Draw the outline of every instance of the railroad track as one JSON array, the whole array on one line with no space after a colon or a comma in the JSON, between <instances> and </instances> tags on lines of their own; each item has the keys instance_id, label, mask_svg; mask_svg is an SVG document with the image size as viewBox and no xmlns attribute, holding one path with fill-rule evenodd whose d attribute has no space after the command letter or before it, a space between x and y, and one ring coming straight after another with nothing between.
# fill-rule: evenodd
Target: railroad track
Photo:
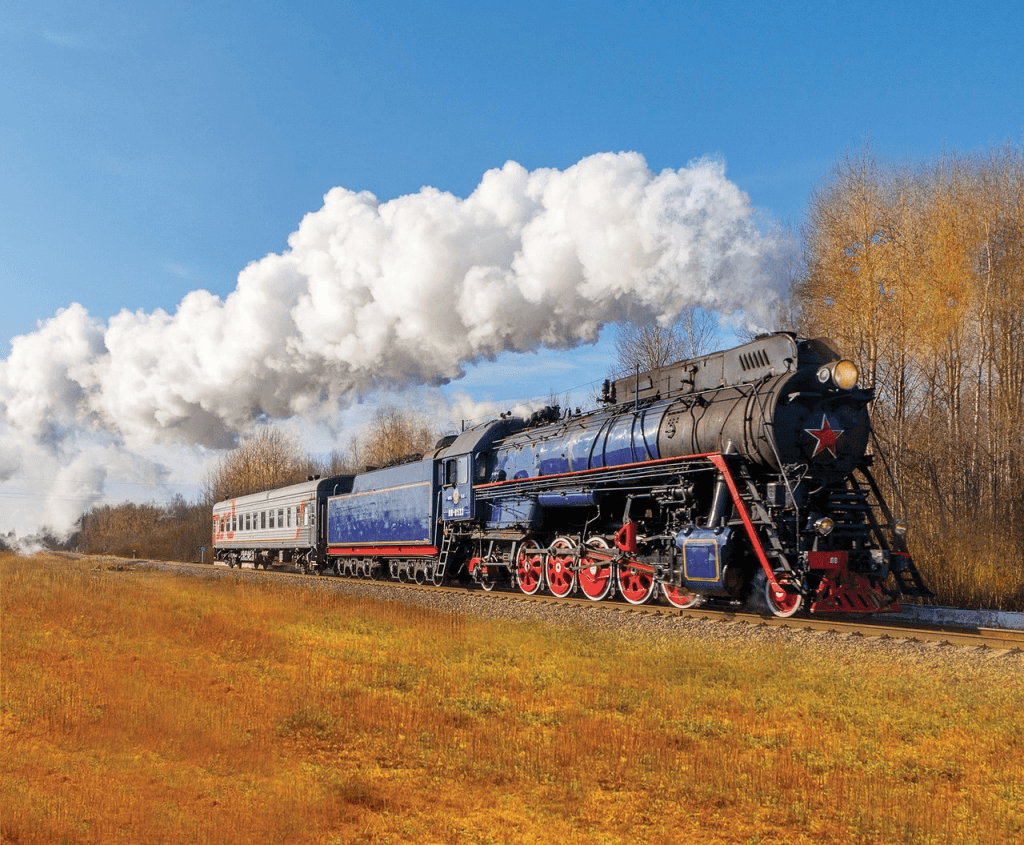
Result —
<instances>
[{"instance_id":1,"label":"railroad track","mask_svg":"<svg viewBox=\"0 0 1024 845\"><path fill-rule=\"evenodd\" d=\"M886 619L882 616L858 619L841 619L803 615L785 618L755 611L698 607L686 610L658 604L638 605L612 601L595 602L582 598L558 598L548 595L527 595L509 590L489 592L465 587L421 585L391 581L372 581L321 576L324 580L384 586L400 591L450 592L462 596L475 596L482 600L536 603L558 607L577 606L599 612L611 612L700 619L729 623L841 634L852 637L871 637L899 641L944 644L1013 652L1024 652L1024 630L974 627L963 628L951 625L933 625ZM280 576L307 580L314 577L285 569L257 570L242 568L234 571L242 575L271 573ZM134 561L209 571L213 568L208 564L159 561ZM217 563L216 570L224 571L225 566Z\"/></svg>"}]
</instances>

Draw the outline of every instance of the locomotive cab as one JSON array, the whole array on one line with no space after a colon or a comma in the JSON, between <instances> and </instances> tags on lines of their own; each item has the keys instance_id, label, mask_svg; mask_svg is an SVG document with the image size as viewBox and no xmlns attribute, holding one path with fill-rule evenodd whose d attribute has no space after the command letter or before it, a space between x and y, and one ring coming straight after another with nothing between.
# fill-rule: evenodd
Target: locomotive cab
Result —
<instances>
[{"instance_id":1,"label":"locomotive cab","mask_svg":"<svg viewBox=\"0 0 1024 845\"><path fill-rule=\"evenodd\" d=\"M469 453L446 458L439 462L441 478L442 516L443 520L465 520L472 519L474 515L472 478L473 454Z\"/></svg>"},{"instance_id":2,"label":"locomotive cab","mask_svg":"<svg viewBox=\"0 0 1024 845\"><path fill-rule=\"evenodd\" d=\"M436 460L441 500L440 516L444 522L464 522L476 519L477 513L474 485L485 479L488 471L488 457L496 441L523 427L523 421L515 418L507 418L481 424L465 430L437 453Z\"/></svg>"}]
</instances>

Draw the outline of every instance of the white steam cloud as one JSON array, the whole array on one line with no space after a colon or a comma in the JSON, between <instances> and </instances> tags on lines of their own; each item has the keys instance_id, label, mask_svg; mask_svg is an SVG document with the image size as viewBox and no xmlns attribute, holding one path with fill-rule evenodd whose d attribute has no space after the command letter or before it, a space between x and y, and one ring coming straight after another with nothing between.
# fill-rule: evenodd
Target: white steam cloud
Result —
<instances>
[{"instance_id":1,"label":"white steam cloud","mask_svg":"<svg viewBox=\"0 0 1024 845\"><path fill-rule=\"evenodd\" d=\"M690 304L727 314L743 311L748 322L764 325L775 296L767 269L785 246L780 238L757 229L747 196L725 177L722 163L704 159L682 169L652 173L639 153L592 155L564 171L545 169L530 172L514 162L488 172L465 200L432 188L382 203L369 193L334 188L289 238L289 250L252 263L240 273L236 289L223 300L203 290L187 294L173 314L122 311L105 325L75 303L41 324L37 332L13 339L10 358L0 363L0 470L9 474L28 443L55 456L70 449L79 457L81 438L92 431L132 452L170 443L226 448L257 419L323 415L380 385L437 384L463 375L463 364L505 351L571 347L596 340L602 325L629 319L671 319Z\"/></svg>"}]
</instances>

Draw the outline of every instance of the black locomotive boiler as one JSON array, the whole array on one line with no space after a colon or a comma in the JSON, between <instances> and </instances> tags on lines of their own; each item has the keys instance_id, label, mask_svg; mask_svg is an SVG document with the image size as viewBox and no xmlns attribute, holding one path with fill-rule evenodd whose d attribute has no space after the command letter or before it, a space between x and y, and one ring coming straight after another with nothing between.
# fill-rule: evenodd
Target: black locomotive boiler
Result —
<instances>
[{"instance_id":1,"label":"black locomotive boiler","mask_svg":"<svg viewBox=\"0 0 1024 845\"><path fill-rule=\"evenodd\" d=\"M441 441L431 453L399 465L352 475L338 476L218 503L213 510L216 558L232 563L292 562L309 571L438 583L453 579L563 597L578 595L597 601L617 597L637 605L660 598L680 608L706 601L764 604L776 615L789 616L804 608L813 613L863 613L897 609L901 595L930 596L906 548L904 523L893 516L871 472L870 391L858 386L858 369L825 342L777 332L737 347L605 383L599 411L575 414L548 407L526 420L510 416L480 424Z\"/></svg>"}]
</instances>

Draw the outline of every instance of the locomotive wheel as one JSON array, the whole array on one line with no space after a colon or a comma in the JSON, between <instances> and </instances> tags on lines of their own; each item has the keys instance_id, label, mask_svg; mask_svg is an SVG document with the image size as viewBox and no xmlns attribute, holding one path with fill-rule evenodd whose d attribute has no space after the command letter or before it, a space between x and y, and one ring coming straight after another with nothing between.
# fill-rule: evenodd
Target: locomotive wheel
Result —
<instances>
[{"instance_id":1,"label":"locomotive wheel","mask_svg":"<svg viewBox=\"0 0 1024 845\"><path fill-rule=\"evenodd\" d=\"M571 541L565 538L557 538L553 543L547 556L546 571L548 584L551 594L562 599L571 593L576 583L576 575L572 568L573 564L573 555L571 551L574 545Z\"/></svg>"},{"instance_id":2,"label":"locomotive wheel","mask_svg":"<svg viewBox=\"0 0 1024 845\"><path fill-rule=\"evenodd\" d=\"M481 574L479 582L482 589L489 592L494 590L497 583L497 572L495 567L485 565L481 567Z\"/></svg>"},{"instance_id":3,"label":"locomotive wheel","mask_svg":"<svg viewBox=\"0 0 1024 845\"><path fill-rule=\"evenodd\" d=\"M532 595L538 592L543 584L544 576L544 556L539 545L536 540L530 539L523 542L518 553L516 573L520 590L525 594Z\"/></svg>"},{"instance_id":4,"label":"locomotive wheel","mask_svg":"<svg viewBox=\"0 0 1024 845\"><path fill-rule=\"evenodd\" d=\"M764 593L767 605L772 614L784 618L790 617L797 613L803 606L803 595L785 592L782 596L777 596L770 583L765 579ZM784 571L780 570L775 573L777 581L786 575Z\"/></svg>"},{"instance_id":5,"label":"locomotive wheel","mask_svg":"<svg viewBox=\"0 0 1024 845\"><path fill-rule=\"evenodd\" d=\"M600 601L607 597L611 590L612 584L612 565L608 562L598 560L587 555L585 550L580 560L579 583L581 589L588 599L595 601ZM595 537L588 541L587 546L596 549L610 549L608 542L600 537Z\"/></svg>"},{"instance_id":6,"label":"locomotive wheel","mask_svg":"<svg viewBox=\"0 0 1024 845\"><path fill-rule=\"evenodd\" d=\"M631 604L637 605L645 603L653 596L656 584L653 577L653 573L640 570L625 563L619 563L616 568L618 587L624 599Z\"/></svg>"},{"instance_id":7,"label":"locomotive wheel","mask_svg":"<svg viewBox=\"0 0 1024 845\"><path fill-rule=\"evenodd\" d=\"M671 606L682 609L687 609L697 606L701 601L701 596L697 594L689 592L685 588L663 584L663 594L666 600Z\"/></svg>"}]
</instances>

